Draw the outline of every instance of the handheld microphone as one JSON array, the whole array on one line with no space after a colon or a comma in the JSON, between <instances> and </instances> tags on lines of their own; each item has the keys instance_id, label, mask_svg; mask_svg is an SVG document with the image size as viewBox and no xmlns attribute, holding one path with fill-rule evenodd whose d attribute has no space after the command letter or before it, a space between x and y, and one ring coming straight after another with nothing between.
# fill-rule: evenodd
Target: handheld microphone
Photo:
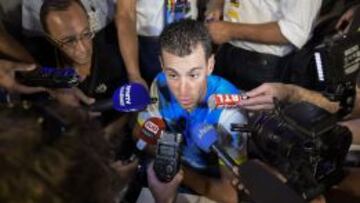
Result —
<instances>
[{"instance_id":1,"label":"handheld microphone","mask_svg":"<svg viewBox=\"0 0 360 203\"><path fill-rule=\"evenodd\" d=\"M118 111L123 112L134 112L142 110L146 108L151 102L150 96L148 91L142 84L136 83L132 83L124 85L116 90L113 95L113 108Z\"/></svg>"},{"instance_id":2,"label":"handheld microphone","mask_svg":"<svg viewBox=\"0 0 360 203\"><path fill-rule=\"evenodd\" d=\"M209 105L210 109L219 108L235 108L240 107L241 101L249 98L247 95L243 94L214 94L210 96L208 100L208 107Z\"/></svg>"},{"instance_id":3,"label":"handheld microphone","mask_svg":"<svg viewBox=\"0 0 360 203\"><path fill-rule=\"evenodd\" d=\"M218 134L215 128L211 125L202 123L199 123L194 125L191 129L191 136L197 146L202 150L206 152L214 151L217 155L232 172L237 176L237 173L236 173L238 165L235 162L225 150L220 147L217 143L218 139Z\"/></svg>"},{"instance_id":4,"label":"handheld microphone","mask_svg":"<svg viewBox=\"0 0 360 203\"><path fill-rule=\"evenodd\" d=\"M235 177L239 178L249 192L251 197L255 202L262 203L274 202L281 203L285 203L289 202L298 203L305 203L304 199L303 199L292 190L284 183L263 167L256 162L251 160L246 162L239 167L230 156L222 149L217 144L218 135L214 127L210 125L206 124L196 124L191 130L191 135L197 146L205 152L214 151L218 156L233 173ZM265 182L267 184L262 184Z\"/></svg>"},{"instance_id":5,"label":"handheld microphone","mask_svg":"<svg viewBox=\"0 0 360 203\"><path fill-rule=\"evenodd\" d=\"M112 99L104 99L106 100L96 101L94 104L90 105L87 109L93 112L102 112L107 111L113 109L113 103Z\"/></svg>"},{"instance_id":6,"label":"handheld microphone","mask_svg":"<svg viewBox=\"0 0 360 203\"><path fill-rule=\"evenodd\" d=\"M146 120L142 126L140 133L138 135L139 140L138 141L136 145L139 150L142 151L147 145L148 144L152 145L156 145L158 140L160 137L163 130L165 130L166 126L164 121L160 118L154 117L152 117L147 120Z\"/></svg>"},{"instance_id":7,"label":"handheld microphone","mask_svg":"<svg viewBox=\"0 0 360 203\"><path fill-rule=\"evenodd\" d=\"M30 72L22 73L17 75L19 80L22 84L34 87L38 87L57 88L69 88L77 86L80 82L80 77L76 72L74 68L68 67L64 68L48 67L40 67Z\"/></svg>"},{"instance_id":8,"label":"handheld microphone","mask_svg":"<svg viewBox=\"0 0 360 203\"><path fill-rule=\"evenodd\" d=\"M114 91L112 98L96 102L88 108L91 111L97 112L101 112L113 109L120 112L135 112L140 111L146 108L149 104L154 102L154 99L151 99L149 94L146 88L142 84L136 83L132 83L128 84L125 84Z\"/></svg>"}]
</instances>

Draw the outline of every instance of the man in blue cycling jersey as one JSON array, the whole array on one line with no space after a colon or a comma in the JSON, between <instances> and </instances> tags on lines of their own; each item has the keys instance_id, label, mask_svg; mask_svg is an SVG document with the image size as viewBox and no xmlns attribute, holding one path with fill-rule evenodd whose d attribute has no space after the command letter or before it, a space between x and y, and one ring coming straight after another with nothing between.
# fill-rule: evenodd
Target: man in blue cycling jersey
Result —
<instances>
[{"instance_id":1,"label":"man in blue cycling jersey","mask_svg":"<svg viewBox=\"0 0 360 203\"><path fill-rule=\"evenodd\" d=\"M152 117L156 117L161 118L165 121L168 131L180 133L184 136L181 151L182 164L185 172L184 177L183 184L189 187L198 193L220 202L237 202L236 190L232 187L229 178L230 172L218 161L217 157L201 151L195 144L191 138L190 134L191 126L197 123L205 123L210 124L218 129L221 142L230 155L235 159L239 161L240 155L239 150L245 142L244 138L235 132L231 132L230 127L231 123L246 123L246 118L243 113L238 109L213 109L209 108L207 101L212 94L237 94L240 92L235 87L224 79L217 76L211 75L214 65L214 57L211 53L211 39L206 29L203 24L192 20L185 20L169 25L162 33L160 37L162 72L157 75L152 84L150 92L152 98L157 98L157 102L151 105L144 111L138 114L138 125L142 126L145 121Z\"/></svg>"}]
</instances>

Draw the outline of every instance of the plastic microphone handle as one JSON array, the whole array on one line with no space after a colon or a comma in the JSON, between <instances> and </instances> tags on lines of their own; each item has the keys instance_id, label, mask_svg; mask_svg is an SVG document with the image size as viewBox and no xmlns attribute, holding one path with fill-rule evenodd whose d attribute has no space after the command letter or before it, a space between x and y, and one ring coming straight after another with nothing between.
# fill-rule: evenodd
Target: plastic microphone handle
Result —
<instances>
[{"instance_id":1,"label":"plastic microphone handle","mask_svg":"<svg viewBox=\"0 0 360 203\"><path fill-rule=\"evenodd\" d=\"M88 107L89 110L95 112L101 112L113 109L113 103L112 99L105 99L107 100L98 101Z\"/></svg>"},{"instance_id":2,"label":"plastic microphone handle","mask_svg":"<svg viewBox=\"0 0 360 203\"><path fill-rule=\"evenodd\" d=\"M229 168L233 173L236 177L237 176L239 175L235 172L238 170L236 170L238 166L232 158L221 148L215 145L212 145L211 148L212 151L216 153L219 158L224 162L225 166Z\"/></svg>"}]
</instances>

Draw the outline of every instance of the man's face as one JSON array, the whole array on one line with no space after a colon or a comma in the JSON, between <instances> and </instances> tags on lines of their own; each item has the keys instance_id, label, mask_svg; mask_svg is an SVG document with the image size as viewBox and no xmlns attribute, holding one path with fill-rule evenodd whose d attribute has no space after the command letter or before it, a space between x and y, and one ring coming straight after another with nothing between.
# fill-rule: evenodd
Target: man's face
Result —
<instances>
[{"instance_id":1,"label":"man's face","mask_svg":"<svg viewBox=\"0 0 360 203\"><path fill-rule=\"evenodd\" d=\"M192 54L182 57L177 56L165 51L161 51L163 70L166 76L168 86L182 107L188 111L193 110L206 94L207 86L207 76L211 74L214 64L214 60L213 56L208 59L206 59L203 47L199 44L192 50Z\"/></svg>"},{"instance_id":2,"label":"man's face","mask_svg":"<svg viewBox=\"0 0 360 203\"><path fill-rule=\"evenodd\" d=\"M63 11L51 11L47 17L46 22L49 34L51 38L61 50L74 64L81 65L87 64L91 62L92 50L92 39L94 35L90 29L88 18L86 12L77 3L73 3L67 10Z\"/></svg>"}]
</instances>

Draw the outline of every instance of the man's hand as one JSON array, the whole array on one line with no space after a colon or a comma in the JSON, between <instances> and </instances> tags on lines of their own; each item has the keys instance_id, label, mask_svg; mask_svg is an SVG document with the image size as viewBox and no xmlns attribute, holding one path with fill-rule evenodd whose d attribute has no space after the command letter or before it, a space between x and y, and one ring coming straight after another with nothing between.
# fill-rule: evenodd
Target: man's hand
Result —
<instances>
[{"instance_id":1,"label":"man's hand","mask_svg":"<svg viewBox=\"0 0 360 203\"><path fill-rule=\"evenodd\" d=\"M220 20L222 15L223 9L223 2L218 0L211 0L207 5L207 7L205 13L205 17L206 21L216 21Z\"/></svg>"},{"instance_id":2,"label":"man's hand","mask_svg":"<svg viewBox=\"0 0 360 203\"><path fill-rule=\"evenodd\" d=\"M348 30L353 19L356 9L360 8L360 5L357 5L352 7L345 12L338 21L336 25L336 29L340 31L344 31L346 33ZM343 29L343 25L347 25L346 24L348 25L344 28ZM342 29L344 30L341 30Z\"/></svg>"},{"instance_id":3,"label":"man's hand","mask_svg":"<svg viewBox=\"0 0 360 203\"><path fill-rule=\"evenodd\" d=\"M59 103L70 106L74 107L78 107L83 103L87 105L90 105L94 103L95 101L95 99L89 97L84 94L79 88L75 87L71 88L58 89L48 90L49 94L56 99Z\"/></svg>"},{"instance_id":4,"label":"man's hand","mask_svg":"<svg viewBox=\"0 0 360 203\"><path fill-rule=\"evenodd\" d=\"M177 189L181 182L183 178L183 171L181 170L177 173L173 180L167 183L160 182L157 178L153 169L153 162L151 162L148 167L147 170L147 176L149 187L150 190L153 195L156 202L159 203L169 203L173 202L176 196L176 193Z\"/></svg>"},{"instance_id":5,"label":"man's hand","mask_svg":"<svg viewBox=\"0 0 360 203\"><path fill-rule=\"evenodd\" d=\"M15 80L15 72L26 72L34 70L37 66L34 64L30 64L14 62L6 60L0 60L0 86L11 92L15 92L27 94L42 92L46 91L46 89L42 87L31 87L20 84Z\"/></svg>"},{"instance_id":6,"label":"man's hand","mask_svg":"<svg viewBox=\"0 0 360 203\"><path fill-rule=\"evenodd\" d=\"M276 98L281 101L284 100L288 99L289 95L290 95L292 90L291 91L290 87L285 84L277 83L264 83L258 87L246 93L246 94L249 98L241 101L241 106L249 110L266 110L273 109L274 107L274 98Z\"/></svg>"},{"instance_id":7,"label":"man's hand","mask_svg":"<svg viewBox=\"0 0 360 203\"><path fill-rule=\"evenodd\" d=\"M111 164L111 167L116 171L119 176L121 183L119 183L123 186L124 186L130 182L134 176L135 173L137 169L138 164L138 160L136 159L130 163L125 163L125 161L117 161Z\"/></svg>"},{"instance_id":8,"label":"man's hand","mask_svg":"<svg viewBox=\"0 0 360 203\"><path fill-rule=\"evenodd\" d=\"M136 76L133 76L129 75L128 77L130 82L139 83L143 85L145 87L147 88L145 89L149 89L149 88L146 82L140 75Z\"/></svg>"},{"instance_id":9,"label":"man's hand","mask_svg":"<svg viewBox=\"0 0 360 203\"><path fill-rule=\"evenodd\" d=\"M231 40L232 39L231 37L232 23L223 21L211 21L206 24L212 39L214 43L218 44L222 44L227 42Z\"/></svg>"}]
</instances>

